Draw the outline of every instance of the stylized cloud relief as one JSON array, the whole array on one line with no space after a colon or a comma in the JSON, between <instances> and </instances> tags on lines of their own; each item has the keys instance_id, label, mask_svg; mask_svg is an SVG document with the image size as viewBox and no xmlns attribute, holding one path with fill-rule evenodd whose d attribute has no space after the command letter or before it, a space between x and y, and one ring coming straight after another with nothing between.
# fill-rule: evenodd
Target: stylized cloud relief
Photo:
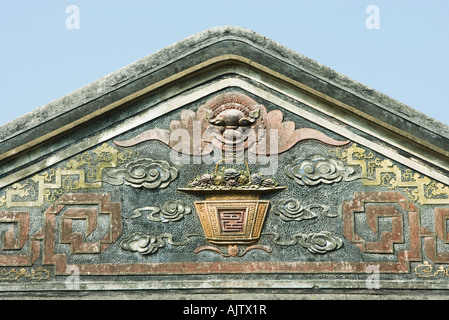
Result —
<instances>
[{"instance_id":1,"label":"stylized cloud relief","mask_svg":"<svg viewBox=\"0 0 449 320\"><path fill-rule=\"evenodd\" d=\"M184 202L176 201L168 201L162 206L161 210L161 214L160 216L162 220L161 221L163 222L180 220L185 214L189 214L191 212L191 208L183 203Z\"/></svg>"},{"instance_id":2,"label":"stylized cloud relief","mask_svg":"<svg viewBox=\"0 0 449 320\"><path fill-rule=\"evenodd\" d=\"M321 254L341 248L342 244L342 239L338 238L327 231L322 231L317 233L311 233L306 235L301 238L299 244L304 247L308 249L311 253L319 253Z\"/></svg>"},{"instance_id":3,"label":"stylized cloud relief","mask_svg":"<svg viewBox=\"0 0 449 320\"><path fill-rule=\"evenodd\" d=\"M121 242L120 247L126 251L137 252L143 255L152 254L156 253L159 249L164 247L167 243L173 246L182 246L188 243L189 239L192 237L203 237L198 234L188 234L184 240L177 242L173 240L173 235L169 233L164 233L157 236L149 234L149 235L140 232L136 232Z\"/></svg>"},{"instance_id":4,"label":"stylized cloud relief","mask_svg":"<svg viewBox=\"0 0 449 320\"><path fill-rule=\"evenodd\" d=\"M317 217L317 213L311 210L313 209L317 209L321 210L321 214L328 217L335 217L336 215L329 213L329 207L325 205L319 204L315 204L304 206L301 205L298 200L293 198L287 199L280 199L273 201L272 206L272 213L279 215L282 220L287 222L294 221L309 220Z\"/></svg>"},{"instance_id":5,"label":"stylized cloud relief","mask_svg":"<svg viewBox=\"0 0 449 320\"><path fill-rule=\"evenodd\" d=\"M351 181L362 177L353 173L356 171L351 167L345 167L341 161L319 155L315 155L308 159L297 158L292 164L286 166L284 169L285 174L296 181L300 185L305 186L303 185L313 186L321 183L328 184L344 181Z\"/></svg>"},{"instance_id":6,"label":"stylized cloud relief","mask_svg":"<svg viewBox=\"0 0 449 320\"><path fill-rule=\"evenodd\" d=\"M168 201L161 207L151 206L135 209L131 218L136 218L141 216L143 212L148 212L147 219L151 221L160 222L178 221L184 217L184 215L188 214L193 210L189 206L180 201Z\"/></svg>"},{"instance_id":7,"label":"stylized cloud relief","mask_svg":"<svg viewBox=\"0 0 449 320\"><path fill-rule=\"evenodd\" d=\"M121 242L121 248L126 251L137 252L143 255L156 253L158 249L164 247L166 243L162 238L163 234L159 236L150 235L146 235L141 233L135 233L129 237L125 239Z\"/></svg>"},{"instance_id":8,"label":"stylized cloud relief","mask_svg":"<svg viewBox=\"0 0 449 320\"><path fill-rule=\"evenodd\" d=\"M169 183L176 179L178 175L178 170L175 168L170 166L167 161L159 160L155 160L148 158L143 158L126 164L125 168L115 169L109 171L104 174L102 181L113 185L120 185L125 184L137 188L143 187L147 189L166 188L169 184Z\"/></svg>"},{"instance_id":9,"label":"stylized cloud relief","mask_svg":"<svg viewBox=\"0 0 449 320\"><path fill-rule=\"evenodd\" d=\"M273 232L263 233L266 235L273 236L272 240L274 244L282 246L292 246L298 244L303 247L309 250L309 252L314 253L324 254L330 251L336 250L340 249L343 245L342 239L333 235L327 231L320 231L307 234L300 233L291 235L289 241L280 241L280 234Z\"/></svg>"}]
</instances>

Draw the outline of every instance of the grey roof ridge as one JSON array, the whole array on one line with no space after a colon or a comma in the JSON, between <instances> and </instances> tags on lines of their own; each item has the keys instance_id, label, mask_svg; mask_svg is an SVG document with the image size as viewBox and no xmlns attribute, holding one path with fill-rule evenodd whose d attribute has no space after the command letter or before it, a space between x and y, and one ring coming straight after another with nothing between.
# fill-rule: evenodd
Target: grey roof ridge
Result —
<instances>
[{"instance_id":1,"label":"grey roof ridge","mask_svg":"<svg viewBox=\"0 0 449 320\"><path fill-rule=\"evenodd\" d=\"M388 96L354 80L273 40L248 29L236 26L219 26L199 32L164 48L116 71L78 89L66 95L40 107L10 122L0 126L0 143L20 133L31 129L35 126L48 120L53 119L66 112L77 108L85 104L93 101L123 86L155 71L210 44L227 40L236 40L248 43L263 50L267 53L314 76L373 104L406 120L421 126L434 133L449 139L449 126L434 119Z\"/></svg>"}]
</instances>

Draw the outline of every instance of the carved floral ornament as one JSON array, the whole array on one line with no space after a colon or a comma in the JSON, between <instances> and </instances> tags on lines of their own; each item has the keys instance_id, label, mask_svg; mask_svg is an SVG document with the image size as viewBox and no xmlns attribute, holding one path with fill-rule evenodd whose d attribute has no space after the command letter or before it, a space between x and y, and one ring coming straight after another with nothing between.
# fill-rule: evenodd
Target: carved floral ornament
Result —
<instances>
[{"instance_id":1,"label":"carved floral ornament","mask_svg":"<svg viewBox=\"0 0 449 320\"><path fill-rule=\"evenodd\" d=\"M190 273L208 273L213 266L225 273L247 272L248 264L257 272L332 273L365 273L367 265L380 264L380 272L401 274L414 272L417 277L429 279L449 276L449 254L444 250L449 242L446 226L449 214L449 187L409 169L404 170L393 162L354 144L333 149L326 155L301 155L284 166L282 172L297 189L313 192L321 186L360 180L360 187L369 186L373 192L355 192L352 198L341 199L341 206L330 206L293 195L281 196L273 200L259 200L259 195L283 190L274 178L231 168L202 173L183 188L206 198L195 202L161 198L146 202L142 208L127 207L128 216L123 216L126 207L103 185L126 186L141 189L134 194L144 196L159 194L161 188L173 188L173 182L179 178L179 171L168 161L151 159L130 148L119 150L106 143L69 160L62 166L41 173L1 191L0 206L6 207L0 214L0 223L13 224L2 236L0 265L6 267L0 270L0 281L44 281L65 273L73 255L87 255L98 257L98 263L84 263L79 266L81 274L109 275L151 274L155 271L166 274L185 273L184 263L154 263L150 256L144 263L136 264L131 255L154 255L168 247L200 245L191 251L196 254L208 251L229 258L239 258L254 250L272 253L274 248L283 247L292 254L299 245L308 254L321 255L330 254L329 258L280 262L273 256L264 261L224 264L208 261L204 264L192 263ZM176 128L193 129L193 122L200 118L199 111L204 110L201 124L209 129L216 128L220 134L201 142L201 152L221 147L221 151L247 150L256 153L263 150L262 145L279 145L278 153L286 151L300 141L313 137L318 141L343 145L346 141L332 142L313 129L295 129L294 122L282 122L282 113L278 110L267 113L265 108L238 94L224 94L213 99L196 111L183 111L180 121L173 121L170 130L151 130L133 140L146 141L159 139L142 139L163 132L158 137L171 136ZM438 205L434 210L435 232L430 226L421 225L420 209L411 202L422 205ZM103 252L119 242L120 249L129 253L121 263L105 263ZM33 214L46 206L42 226L32 231L30 224ZM351 245L369 260L351 261L345 257ZM183 235L181 224L192 226L195 209L201 224ZM86 222L88 233L98 237L94 241L77 230L75 223ZM279 134L273 144L272 135L265 135L266 128L277 128ZM179 139L167 142L177 151ZM70 246L70 253L58 250L63 245ZM264 223L265 216L270 216L270 224ZM110 226L101 225L99 221L108 222ZM246 136L245 130L254 130ZM391 223L391 227L379 222ZM42 262L46 267L37 267ZM379 238L373 238L371 231Z\"/></svg>"},{"instance_id":2,"label":"carved floral ornament","mask_svg":"<svg viewBox=\"0 0 449 320\"><path fill-rule=\"evenodd\" d=\"M206 197L205 201L196 201L194 204L206 238L211 244L229 244L228 252L230 256L244 255L248 250L260 249L268 252L272 250L258 245L253 245L240 254L235 244L253 244L259 240L264 222L269 206L269 201L259 199L260 194L279 191L287 188L278 185L272 178L266 178L261 174L251 174L247 165L248 172L241 172L229 167L218 172L218 166L221 161L235 160L243 155L244 150L256 155L276 155L289 150L299 142L305 140L316 140L329 145L336 146L346 145L349 141L338 141L317 130L309 128L296 129L293 121L283 122L283 114L279 109L268 112L265 107L242 93L231 92L218 95L199 107L197 111L183 110L179 120L171 121L169 129L151 129L125 141L114 141L117 146L128 148L147 141L160 141L179 153L195 156L202 156L217 152L225 156L224 160L218 161L214 173L205 173L190 182L186 188L179 188L180 191L198 194ZM136 234L127 239L122 245L123 249L148 254L154 253L166 243L162 239L167 239L168 243L175 244L168 235L152 235ZM280 204L275 206L274 213L279 215L284 221L297 221L316 217L316 209L323 211L325 217L328 209L321 205L311 205L304 208L298 204L298 209L290 206L296 200L292 199L286 207ZM351 172L343 172L340 163L327 162L323 165L319 164L318 170L325 175L324 180L333 179L336 183ZM299 235L292 241L276 243L286 245L301 244L314 253L321 253L341 247L340 241L336 240L337 246L325 244L323 250L312 250L313 246L308 245L314 238L310 235ZM138 217L141 211L149 211L148 220L168 221L156 206L137 209L135 213ZM105 181L112 183L116 180L124 180L131 185L129 177L125 177L125 171L118 169L110 173ZM215 247L205 246L195 251L211 250L225 255ZM294 167L292 173L295 180L301 179ZM176 172L166 176L176 178Z\"/></svg>"}]
</instances>

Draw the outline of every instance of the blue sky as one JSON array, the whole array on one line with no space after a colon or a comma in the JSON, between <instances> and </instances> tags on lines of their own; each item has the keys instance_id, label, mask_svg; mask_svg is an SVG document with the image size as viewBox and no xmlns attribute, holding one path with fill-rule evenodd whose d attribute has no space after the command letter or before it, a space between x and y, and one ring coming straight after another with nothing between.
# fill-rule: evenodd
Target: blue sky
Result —
<instances>
[{"instance_id":1,"label":"blue sky","mask_svg":"<svg viewBox=\"0 0 449 320\"><path fill-rule=\"evenodd\" d=\"M177 1L111 0L0 0L0 124L5 123L154 52L195 33L211 27L223 25L237 25L251 29L338 71L442 122L449 124L449 104L446 97L449 87L449 1L445 0L294 0L228 0L224 1L206 0ZM71 16L65 12L69 4L79 7L79 29L67 29L66 20ZM374 4L379 10L379 29L367 29L366 22L371 16L365 9Z\"/></svg>"}]
</instances>

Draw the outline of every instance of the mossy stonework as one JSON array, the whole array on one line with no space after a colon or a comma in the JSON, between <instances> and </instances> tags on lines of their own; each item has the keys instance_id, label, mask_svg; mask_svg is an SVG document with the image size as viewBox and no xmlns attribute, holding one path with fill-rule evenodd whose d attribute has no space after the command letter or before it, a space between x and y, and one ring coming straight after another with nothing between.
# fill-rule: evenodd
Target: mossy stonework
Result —
<instances>
[{"instance_id":1,"label":"mossy stonework","mask_svg":"<svg viewBox=\"0 0 449 320\"><path fill-rule=\"evenodd\" d=\"M35 111L0 128L0 289L6 292L120 291L139 290L170 293L180 289L203 294L229 288L248 295L252 292L301 292L314 287L335 295L352 290L374 295L381 290L384 297L399 290L412 299L419 289L440 292L449 288L449 234L446 229L449 215L449 128L389 98L251 31L236 27L219 27L199 33Z\"/></svg>"}]
</instances>

